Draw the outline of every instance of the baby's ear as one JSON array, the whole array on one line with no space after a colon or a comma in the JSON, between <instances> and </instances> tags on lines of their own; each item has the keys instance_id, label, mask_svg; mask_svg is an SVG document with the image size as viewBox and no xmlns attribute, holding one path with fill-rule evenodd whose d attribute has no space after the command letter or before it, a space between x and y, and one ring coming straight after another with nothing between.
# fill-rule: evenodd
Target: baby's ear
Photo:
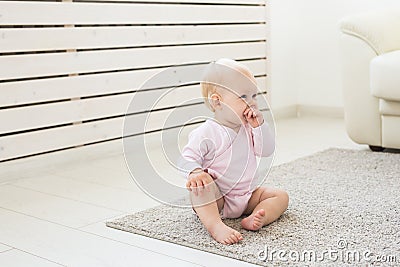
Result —
<instances>
[{"instance_id":1,"label":"baby's ear","mask_svg":"<svg viewBox=\"0 0 400 267\"><path fill-rule=\"evenodd\" d=\"M213 94L209 97L209 102L211 106L215 110L220 108L221 106L221 96L219 94L215 93Z\"/></svg>"}]
</instances>

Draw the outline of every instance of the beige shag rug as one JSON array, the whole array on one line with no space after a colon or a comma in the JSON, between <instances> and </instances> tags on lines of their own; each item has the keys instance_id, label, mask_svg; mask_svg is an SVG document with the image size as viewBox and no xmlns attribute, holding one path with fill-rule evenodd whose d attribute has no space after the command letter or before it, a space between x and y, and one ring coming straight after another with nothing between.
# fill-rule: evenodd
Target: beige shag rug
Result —
<instances>
[{"instance_id":1,"label":"beige shag rug","mask_svg":"<svg viewBox=\"0 0 400 267\"><path fill-rule=\"evenodd\" d=\"M266 182L267 186L272 186L284 189L289 193L290 201L288 210L275 222L257 232L246 231L240 227L240 219L227 219L224 223L240 231L244 238L241 243L228 246L219 244L212 239L191 209L171 207L163 205L115 220L107 223L107 226L212 253L259 265L338 266L365 265L382 266L400 266L400 154L338 149L329 149L273 168Z\"/></svg>"}]
</instances>

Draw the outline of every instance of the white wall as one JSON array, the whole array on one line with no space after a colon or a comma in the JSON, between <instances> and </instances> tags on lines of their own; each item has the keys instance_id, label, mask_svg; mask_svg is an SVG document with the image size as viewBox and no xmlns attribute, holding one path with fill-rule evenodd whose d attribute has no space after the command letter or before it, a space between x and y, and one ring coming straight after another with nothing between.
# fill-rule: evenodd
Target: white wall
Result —
<instances>
[{"instance_id":1,"label":"white wall","mask_svg":"<svg viewBox=\"0 0 400 267\"><path fill-rule=\"evenodd\" d=\"M297 10L287 7L297 2L294 0L271 0L269 3L269 17L267 17L267 27L269 23L270 34L267 42L269 45L269 53L268 57L270 61L268 74L270 74L271 104L274 109L294 105L297 103L297 90L294 86L295 69L293 65L295 54L292 43L295 38L290 35L295 33L295 26L297 14Z\"/></svg>"},{"instance_id":2,"label":"white wall","mask_svg":"<svg viewBox=\"0 0 400 267\"><path fill-rule=\"evenodd\" d=\"M270 0L269 7L271 31L271 72L272 107L277 110L294 105L343 108L338 42L340 32L338 26L338 22L341 18L352 14L395 6L400 6L400 0L306 0L301 1L291 0Z\"/></svg>"}]
</instances>

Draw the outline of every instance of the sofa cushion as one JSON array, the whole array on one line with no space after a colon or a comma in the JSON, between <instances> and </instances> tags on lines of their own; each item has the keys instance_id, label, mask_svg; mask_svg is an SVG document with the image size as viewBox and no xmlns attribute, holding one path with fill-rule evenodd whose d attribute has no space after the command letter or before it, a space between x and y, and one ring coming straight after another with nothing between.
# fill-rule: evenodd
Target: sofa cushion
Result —
<instances>
[{"instance_id":1,"label":"sofa cushion","mask_svg":"<svg viewBox=\"0 0 400 267\"><path fill-rule=\"evenodd\" d=\"M370 80L371 92L374 96L388 100L395 101L400 101L400 50L386 53L376 57L371 61L370 66Z\"/></svg>"},{"instance_id":2,"label":"sofa cushion","mask_svg":"<svg viewBox=\"0 0 400 267\"><path fill-rule=\"evenodd\" d=\"M340 21L340 28L343 33L355 36L363 40L379 55L400 49L400 7L393 7L389 10L384 9L379 11L375 10L368 13L354 15L354 14L344 18Z\"/></svg>"}]
</instances>

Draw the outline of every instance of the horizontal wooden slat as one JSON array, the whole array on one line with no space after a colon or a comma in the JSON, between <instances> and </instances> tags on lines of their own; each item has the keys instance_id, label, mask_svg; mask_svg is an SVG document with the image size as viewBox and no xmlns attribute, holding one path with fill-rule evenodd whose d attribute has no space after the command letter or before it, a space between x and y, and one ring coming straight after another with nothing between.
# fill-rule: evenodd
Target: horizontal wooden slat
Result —
<instances>
[{"instance_id":1,"label":"horizontal wooden slat","mask_svg":"<svg viewBox=\"0 0 400 267\"><path fill-rule=\"evenodd\" d=\"M0 110L0 134L38 128L96 119L100 119L105 117L122 116L127 112L132 113L142 112L150 110L170 107L171 108L180 105L184 105L192 103L198 103L202 101L199 86L186 86L181 88L146 91L137 93L78 100L31 106ZM258 79L259 88L264 88L265 84L265 77ZM135 100L132 106L131 101L135 96Z\"/></svg>"},{"instance_id":2,"label":"horizontal wooden slat","mask_svg":"<svg viewBox=\"0 0 400 267\"><path fill-rule=\"evenodd\" d=\"M8 66L0 71L0 79L11 79L79 73L106 71L124 69L149 67L201 62L208 62L223 57L240 59L265 57L265 42L256 42L254 43L216 44L212 45L197 45L164 47L146 48L77 52L67 53L53 53L26 55L13 55L0 57L0 66Z\"/></svg>"},{"instance_id":3,"label":"horizontal wooden slat","mask_svg":"<svg viewBox=\"0 0 400 267\"><path fill-rule=\"evenodd\" d=\"M0 1L0 25L54 25L77 24L172 24L188 23L192 24L203 23L220 23L261 22L265 22L265 6L249 6L197 5L161 4L138 4L118 3L120 4L106 3L101 4L95 3L77 3L55 2L34 2Z\"/></svg>"},{"instance_id":4,"label":"horizontal wooden slat","mask_svg":"<svg viewBox=\"0 0 400 267\"><path fill-rule=\"evenodd\" d=\"M146 2L151 3L155 2L160 3L189 3L210 4L230 4L249 5L264 5L266 1L264 0L209 0L205 1L197 0L141 0L137 2ZM136 1L130 0L85 0L85 2L134 2ZM79 0L78 1L74 0L79 3Z\"/></svg>"},{"instance_id":5,"label":"horizontal wooden slat","mask_svg":"<svg viewBox=\"0 0 400 267\"><path fill-rule=\"evenodd\" d=\"M143 46L166 45L227 42L240 41L265 40L266 32L266 24L255 24L245 25L199 25L195 26L191 25L181 26L133 26L129 27L125 26L105 27L81 27L67 28L63 27L49 28L0 28L1 44L0 49L2 53L11 52L42 51L76 49L109 48Z\"/></svg>"},{"instance_id":6,"label":"horizontal wooden slat","mask_svg":"<svg viewBox=\"0 0 400 267\"><path fill-rule=\"evenodd\" d=\"M57 100L64 99L125 92L140 89L142 84L148 79L154 75L165 69L149 69L143 70L119 72L67 77L34 80L10 82L0 83L0 107ZM241 62L249 67L252 71L254 75L265 75L266 71L266 60L250 60ZM169 86L167 83L163 86Z\"/></svg>"}]
</instances>

